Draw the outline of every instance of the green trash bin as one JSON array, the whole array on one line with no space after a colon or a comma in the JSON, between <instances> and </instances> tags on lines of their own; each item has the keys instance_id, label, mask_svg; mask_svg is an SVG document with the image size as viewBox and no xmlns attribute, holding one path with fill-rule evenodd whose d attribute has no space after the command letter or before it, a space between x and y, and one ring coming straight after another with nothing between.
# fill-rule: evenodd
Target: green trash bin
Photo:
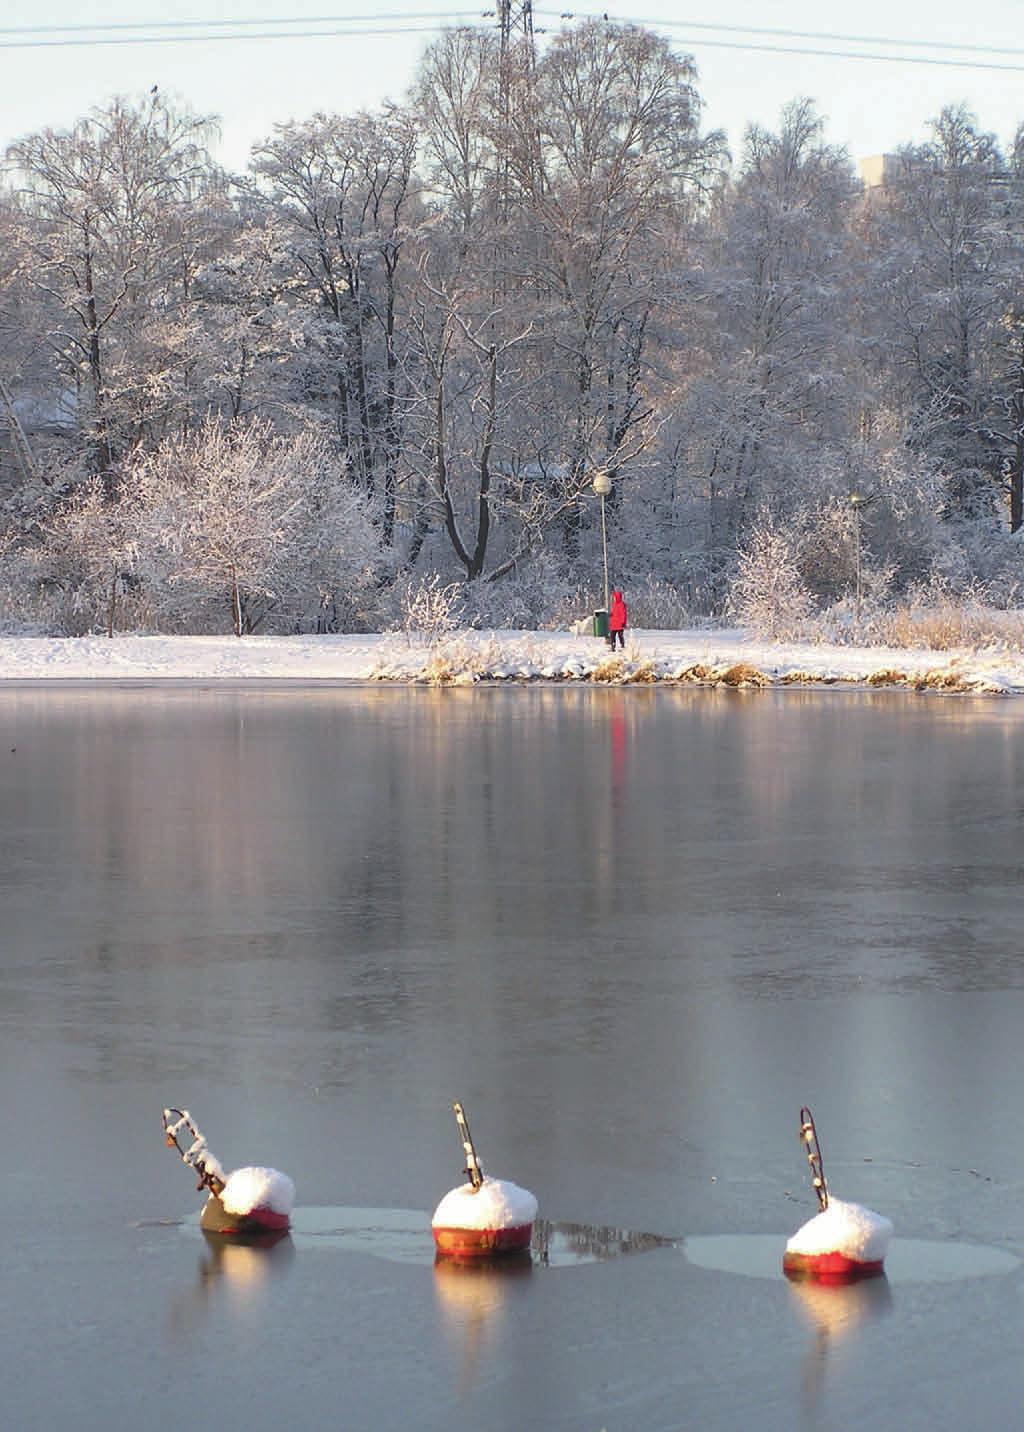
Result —
<instances>
[{"instance_id":1,"label":"green trash bin","mask_svg":"<svg viewBox=\"0 0 1024 1432\"><path fill-rule=\"evenodd\" d=\"M607 639L609 635L609 614L607 610L599 609L594 612L593 625L593 633L595 637Z\"/></svg>"}]
</instances>

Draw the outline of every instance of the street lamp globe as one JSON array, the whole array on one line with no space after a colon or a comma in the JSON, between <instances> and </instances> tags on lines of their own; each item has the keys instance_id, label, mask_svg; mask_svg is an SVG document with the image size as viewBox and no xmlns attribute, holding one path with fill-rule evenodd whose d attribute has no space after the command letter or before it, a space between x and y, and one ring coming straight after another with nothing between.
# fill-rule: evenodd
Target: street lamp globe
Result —
<instances>
[{"instance_id":1,"label":"street lamp globe","mask_svg":"<svg viewBox=\"0 0 1024 1432\"><path fill-rule=\"evenodd\" d=\"M602 498L610 494L612 487L611 479L605 471L599 471L595 476L593 480L593 490Z\"/></svg>"}]
</instances>

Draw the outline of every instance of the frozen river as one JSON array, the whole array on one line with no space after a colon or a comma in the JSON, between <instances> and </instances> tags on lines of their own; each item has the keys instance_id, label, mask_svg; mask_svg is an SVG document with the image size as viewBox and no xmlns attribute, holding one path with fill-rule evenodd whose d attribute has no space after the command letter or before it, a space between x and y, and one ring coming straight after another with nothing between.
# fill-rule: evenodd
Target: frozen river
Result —
<instances>
[{"instance_id":1,"label":"frozen river","mask_svg":"<svg viewBox=\"0 0 1024 1432\"><path fill-rule=\"evenodd\" d=\"M13 1432L322 1429L385 1432L637 1432L1013 1426L1019 1416L1024 1315L1024 974L1021 883L1024 821L1024 703L994 698L532 687L523 689L0 690L0 1217L0 1422ZM433 1265L428 1216L462 1169L451 1099L465 1102L486 1170L532 1188L553 1224L550 1262L475 1273ZM298 1184L295 1234L270 1250L213 1247L197 1230L194 1181L161 1140L164 1105L188 1106L225 1164L277 1164ZM831 1191L886 1213L897 1226L886 1280L851 1288L793 1286L780 1274L784 1239L816 1211L796 1130L803 1103L815 1111Z\"/></svg>"}]
</instances>

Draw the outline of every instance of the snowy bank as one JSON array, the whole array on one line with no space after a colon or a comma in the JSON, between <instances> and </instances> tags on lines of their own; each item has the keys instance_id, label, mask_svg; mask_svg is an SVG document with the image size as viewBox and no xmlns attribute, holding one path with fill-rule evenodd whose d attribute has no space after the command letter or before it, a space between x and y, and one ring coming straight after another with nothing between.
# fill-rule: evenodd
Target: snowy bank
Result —
<instances>
[{"instance_id":1,"label":"snowy bank","mask_svg":"<svg viewBox=\"0 0 1024 1432\"><path fill-rule=\"evenodd\" d=\"M569 681L613 684L682 683L749 687L834 684L988 693L1024 693L1024 652L984 651L936 651L925 648L859 647L759 640L739 629L695 629L675 631L631 631L625 652L613 655L603 640L561 632L458 632L431 644L400 634L273 637L193 636L129 636L73 638L0 637L0 681L28 682L58 680L153 683L159 681L310 682L331 681L469 684L481 681Z\"/></svg>"}]
</instances>

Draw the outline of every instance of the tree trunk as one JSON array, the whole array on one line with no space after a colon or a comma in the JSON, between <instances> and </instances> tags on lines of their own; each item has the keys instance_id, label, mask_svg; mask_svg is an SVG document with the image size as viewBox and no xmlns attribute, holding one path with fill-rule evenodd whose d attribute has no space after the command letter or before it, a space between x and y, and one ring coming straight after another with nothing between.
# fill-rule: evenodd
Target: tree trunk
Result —
<instances>
[{"instance_id":1,"label":"tree trunk","mask_svg":"<svg viewBox=\"0 0 1024 1432\"><path fill-rule=\"evenodd\" d=\"M386 367L385 412L384 432L386 449L385 458L382 540L385 547L393 547L397 496L398 427L396 416L397 394L397 360L394 341L395 323L395 268L398 260L385 256L387 284L385 320Z\"/></svg>"},{"instance_id":2,"label":"tree trunk","mask_svg":"<svg viewBox=\"0 0 1024 1432\"><path fill-rule=\"evenodd\" d=\"M117 580L118 576L116 563L112 568L111 575L108 608L107 634L109 639L113 637L116 614L117 596Z\"/></svg>"},{"instance_id":3,"label":"tree trunk","mask_svg":"<svg viewBox=\"0 0 1024 1432\"><path fill-rule=\"evenodd\" d=\"M231 568L231 592L233 627L235 636L240 638L242 634L242 616L240 592L236 569Z\"/></svg>"},{"instance_id":4,"label":"tree trunk","mask_svg":"<svg viewBox=\"0 0 1024 1432\"><path fill-rule=\"evenodd\" d=\"M87 216L84 237L84 279L86 343L92 404L91 429L88 440L91 464L97 472L103 475L105 489L109 491L108 475L112 459L103 409L100 327L93 280L91 235Z\"/></svg>"},{"instance_id":5,"label":"tree trunk","mask_svg":"<svg viewBox=\"0 0 1024 1432\"><path fill-rule=\"evenodd\" d=\"M488 379L485 426L482 441L479 467L478 518L477 533L474 551L467 572L467 577L471 580L479 576L483 569L488 541L490 524L489 493L491 478L490 460L496 423L497 371L497 348L492 344L488 350Z\"/></svg>"},{"instance_id":6,"label":"tree trunk","mask_svg":"<svg viewBox=\"0 0 1024 1432\"><path fill-rule=\"evenodd\" d=\"M1010 473L1010 531L1015 534L1024 524L1024 332L1022 332L1018 360L1017 386L1011 405L1013 420L1014 445Z\"/></svg>"}]
</instances>

